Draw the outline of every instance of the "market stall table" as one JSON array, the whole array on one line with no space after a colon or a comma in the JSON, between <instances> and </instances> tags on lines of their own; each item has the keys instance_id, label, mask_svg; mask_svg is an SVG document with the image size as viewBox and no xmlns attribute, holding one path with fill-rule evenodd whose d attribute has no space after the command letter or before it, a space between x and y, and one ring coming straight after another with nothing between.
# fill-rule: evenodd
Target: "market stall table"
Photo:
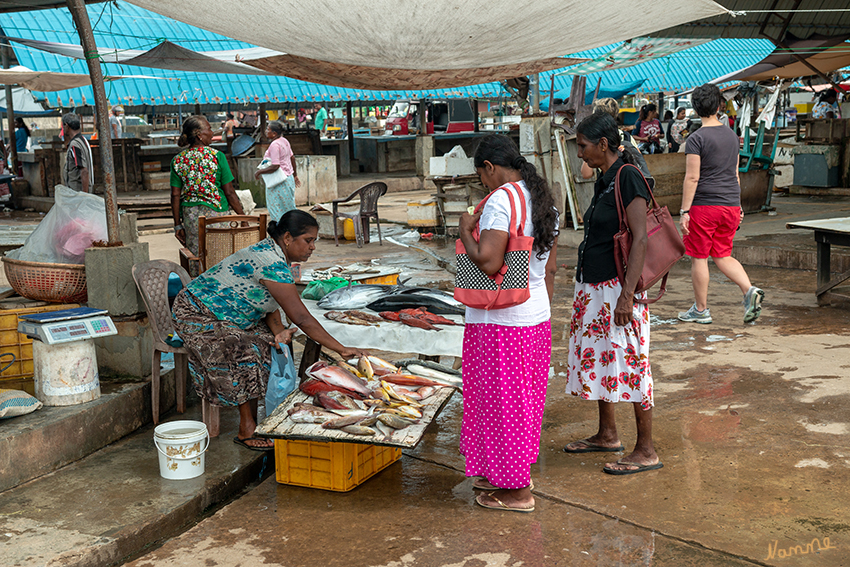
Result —
<instances>
[{"instance_id":1,"label":"market stall table","mask_svg":"<svg viewBox=\"0 0 850 567\"><path fill-rule=\"evenodd\" d=\"M850 247L850 217L823 219L786 223L786 229L804 229L813 230L817 247L817 288L816 292L818 305L827 305L831 296L846 300L850 297L830 291L850 279L850 271L845 272L831 279L830 259L831 245Z\"/></svg>"},{"instance_id":2,"label":"market stall table","mask_svg":"<svg viewBox=\"0 0 850 567\"><path fill-rule=\"evenodd\" d=\"M433 395L421 402L423 415L418 422L403 429L396 430L390 438L385 438L379 433L369 436L353 435L338 429L324 429L321 424L307 424L294 422L288 418L288 410L298 403L311 403L311 397L300 391L294 392L257 426L255 434L260 436L277 439L300 440L319 442L336 442L357 443L391 447L412 448L421 440L425 430L454 392L454 387L441 388Z\"/></svg>"}]
</instances>

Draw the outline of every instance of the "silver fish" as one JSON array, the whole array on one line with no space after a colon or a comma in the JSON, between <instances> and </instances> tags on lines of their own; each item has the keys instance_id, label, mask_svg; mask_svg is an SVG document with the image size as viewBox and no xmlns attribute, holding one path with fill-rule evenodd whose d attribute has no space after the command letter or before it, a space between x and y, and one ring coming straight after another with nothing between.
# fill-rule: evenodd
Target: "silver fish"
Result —
<instances>
[{"instance_id":1,"label":"silver fish","mask_svg":"<svg viewBox=\"0 0 850 567\"><path fill-rule=\"evenodd\" d=\"M375 285L355 285L336 289L326 295L318 302L318 306L324 309L343 309L347 310L364 308L369 304L393 292L393 286Z\"/></svg>"},{"instance_id":2,"label":"silver fish","mask_svg":"<svg viewBox=\"0 0 850 567\"><path fill-rule=\"evenodd\" d=\"M387 442L392 440L392 437L395 430L379 420L375 425L375 429L381 434L383 435L383 441Z\"/></svg>"},{"instance_id":3,"label":"silver fish","mask_svg":"<svg viewBox=\"0 0 850 567\"><path fill-rule=\"evenodd\" d=\"M357 425L349 425L341 428L340 430L353 435L370 436L375 435L375 430L368 427Z\"/></svg>"},{"instance_id":4,"label":"silver fish","mask_svg":"<svg viewBox=\"0 0 850 567\"><path fill-rule=\"evenodd\" d=\"M401 429L417 423L415 420L398 416L392 414L384 413L378 416L378 421L383 424L395 429Z\"/></svg>"},{"instance_id":5,"label":"silver fish","mask_svg":"<svg viewBox=\"0 0 850 567\"><path fill-rule=\"evenodd\" d=\"M304 410L299 410L289 415L289 419L295 423L312 424L322 424L331 419L331 417L326 415Z\"/></svg>"},{"instance_id":6,"label":"silver fish","mask_svg":"<svg viewBox=\"0 0 850 567\"><path fill-rule=\"evenodd\" d=\"M447 384L458 387L462 387L462 378L458 376L423 366L417 363L407 365L406 368L408 372L416 376L438 380Z\"/></svg>"},{"instance_id":7,"label":"silver fish","mask_svg":"<svg viewBox=\"0 0 850 567\"><path fill-rule=\"evenodd\" d=\"M322 425L323 428L328 429L340 429L350 425L356 424L363 420L366 416L358 414L349 415L326 421Z\"/></svg>"}]
</instances>

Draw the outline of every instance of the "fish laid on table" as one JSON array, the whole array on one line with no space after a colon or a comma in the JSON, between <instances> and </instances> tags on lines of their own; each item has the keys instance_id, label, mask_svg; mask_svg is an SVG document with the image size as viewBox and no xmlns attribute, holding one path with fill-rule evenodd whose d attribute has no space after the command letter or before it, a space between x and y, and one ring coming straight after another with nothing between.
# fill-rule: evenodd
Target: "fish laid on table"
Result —
<instances>
[{"instance_id":1,"label":"fish laid on table","mask_svg":"<svg viewBox=\"0 0 850 567\"><path fill-rule=\"evenodd\" d=\"M412 387L427 386L450 387L452 386L449 384L440 382L416 375L396 373L382 376L381 379L390 383L405 386L414 386Z\"/></svg>"},{"instance_id":2,"label":"fish laid on table","mask_svg":"<svg viewBox=\"0 0 850 567\"><path fill-rule=\"evenodd\" d=\"M307 423L320 424L326 421L340 417L332 412L323 409L309 404L298 403L288 410L288 415L291 420L297 423Z\"/></svg>"},{"instance_id":3,"label":"fish laid on table","mask_svg":"<svg viewBox=\"0 0 850 567\"><path fill-rule=\"evenodd\" d=\"M346 390L358 393L363 397L368 397L371 393L371 391L362 380L346 370L337 366L330 366L323 361L318 361L309 367L306 371L308 377L317 379L332 385L338 386Z\"/></svg>"},{"instance_id":4,"label":"fish laid on table","mask_svg":"<svg viewBox=\"0 0 850 567\"><path fill-rule=\"evenodd\" d=\"M321 392L339 391L355 399L361 398L365 397L358 393L340 386L329 383L317 378L309 377L299 385L299 390L308 395L314 397Z\"/></svg>"},{"instance_id":5,"label":"fish laid on table","mask_svg":"<svg viewBox=\"0 0 850 567\"><path fill-rule=\"evenodd\" d=\"M384 321L381 317L377 316L357 310L347 310L343 313L351 317L373 323L380 323Z\"/></svg>"},{"instance_id":6,"label":"fish laid on table","mask_svg":"<svg viewBox=\"0 0 850 567\"><path fill-rule=\"evenodd\" d=\"M412 288L407 290L402 290L402 293L412 293L421 297L429 297L433 299L444 303L460 310L463 315L465 312L465 306L454 298L452 294L440 290L429 288Z\"/></svg>"},{"instance_id":7,"label":"fish laid on table","mask_svg":"<svg viewBox=\"0 0 850 567\"><path fill-rule=\"evenodd\" d=\"M375 435L376 431L370 427L366 427L358 425L351 425L340 428L340 430L353 435L366 436L371 436Z\"/></svg>"},{"instance_id":8,"label":"fish laid on table","mask_svg":"<svg viewBox=\"0 0 850 567\"><path fill-rule=\"evenodd\" d=\"M377 323L348 314L352 312L329 311L324 314L325 318L337 322L346 324L366 326L379 326Z\"/></svg>"},{"instance_id":9,"label":"fish laid on table","mask_svg":"<svg viewBox=\"0 0 850 567\"><path fill-rule=\"evenodd\" d=\"M406 369L408 373L425 378L430 378L451 385L462 385L462 378L457 375L451 374L443 370L437 370L419 363L425 361L419 361L419 362L406 365Z\"/></svg>"},{"instance_id":10,"label":"fish laid on table","mask_svg":"<svg viewBox=\"0 0 850 567\"><path fill-rule=\"evenodd\" d=\"M418 422L416 420L400 416L393 414L385 413L379 415L377 419L381 423L395 429L402 429Z\"/></svg>"},{"instance_id":11,"label":"fish laid on table","mask_svg":"<svg viewBox=\"0 0 850 567\"><path fill-rule=\"evenodd\" d=\"M370 303L375 301L391 293L391 286L364 284L366 285L352 285L336 289L327 294L318 302L318 306L324 309L359 309L365 307Z\"/></svg>"},{"instance_id":12,"label":"fish laid on table","mask_svg":"<svg viewBox=\"0 0 850 567\"><path fill-rule=\"evenodd\" d=\"M366 418L369 414L365 411L339 417L326 421L322 424L322 428L327 429L340 429L344 427L356 424Z\"/></svg>"},{"instance_id":13,"label":"fish laid on table","mask_svg":"<svg viewBox=\"0 0 850 567\"><path fill-rule=\"evenodd\" d=\"M370 310L378 312L389 311L399 311L403 309L416 309L422 307L426 308L431 313L442 315L465 315L465 307L461 304L455 305L431 294L422 294L415 292L403 293L380 297L367 305Z\"/></svg>"},{"instance_id":14,"label":"fish laid on table","mask_svg":"<svg viewBox=\"0 0 850 567\"><path fill-rule=\"evenodd\" d=\"M419 308L417 309L405 309L400 311L400 313L406 313L435 325L439 324L448 325L456 325L457 323L444 317L429 312L424 308Z\"/></svg>"},{"instance_id":15,"label":"fish laid on table","mask_svg":"<svg viewBox=\"0 0 850 567\"><path fill-rule=\"evenodd\" d=\"M392 321L400 321L400 313L392 311L385 311L378 314L384 319Z\"/></svg>"},{"instance_id":16,"label":"fish laid on table","mask_svg":"<svg viewBox=\"0 0 850 567\"><path fill-rule=\"evenodd\" d=\"M408 359L394 361L394 365L399 368L406 367L412 364L415 364L421 367L424 367L439 371L454 376L460 377L462 373L459 369L455 369L437 362L426 360L422 360L414 358L410 358Z\"/></svg>"},{"instance_id":17,"label":"fish laid on table","mask_svg":"<svg viewBox=\"0 0 850 567\"><path fill-rule=\"evenodd\" d=\"M420 329L439 331L440 329L425 320L407 313L401 312L400 315L400 322L406 325L417 328L422 328Z\"/></svg>"},{"instance_id":18,"label":"fish laid on table","mask_svg":"<svg viewBox=\"0 0 850 567\"><path fill-rule=\"evenodd\" d=\"M316 396L317 405L325 408L329 410L354 409L362 409L355 403L354 399L339 391L330 391L328 392L319 392Z\"/></svg>"}]
</instances>

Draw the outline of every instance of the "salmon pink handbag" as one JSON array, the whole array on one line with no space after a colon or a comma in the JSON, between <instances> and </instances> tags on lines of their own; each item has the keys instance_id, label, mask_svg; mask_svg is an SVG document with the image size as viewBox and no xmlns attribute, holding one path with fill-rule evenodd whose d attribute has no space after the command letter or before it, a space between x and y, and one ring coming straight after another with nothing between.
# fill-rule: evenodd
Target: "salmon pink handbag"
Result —
<instances>
[{"instance_id":1,"label":"salmon pink handbag","mask_svg":"<svg viewBox=\"0 0 850 567\"><path fill-rule=\"evenodd\" d=\"M509 196L511 211L509 237L502 267L493 277L489 276L476 266L469 257L461 240L456 240L456 257L457 269L454 293L454 298L468 307L487 310L502 309L522 304L530 298L529 281L529 264L534 242L534 237L524 235L527 214L525 198L521 187L515 183L509 183L515 191L510 191L507 186L500 187L483 199L475 209L475 213L481 211L489 198L499 190L505 190ZM518 194L521 211L521 220L517 228L516 210L512 193ZM481 235L477 226L473 232L473 237L477 242Z\"/></svg>"}]
</instances>

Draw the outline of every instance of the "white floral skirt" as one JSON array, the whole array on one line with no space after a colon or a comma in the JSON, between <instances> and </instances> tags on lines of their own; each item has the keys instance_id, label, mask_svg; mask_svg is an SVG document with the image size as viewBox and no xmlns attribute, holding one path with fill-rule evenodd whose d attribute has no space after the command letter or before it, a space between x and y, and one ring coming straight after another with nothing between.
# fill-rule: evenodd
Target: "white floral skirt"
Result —
<instances>
[{"instance_id":1,"label":"white floral skirt","mask_svg":"<svg viewBox=\"0 0 850 567\"><path fill-rule=\"evenodd\" d=\"M621 328L614 323L614 310L622 289L618 279L594 284L576 283L570 329L569 356L567 370L567 393L589 400L602 400L608 402L629 402L640 403L645 410L654 407L652 377L649 359L649 310L647 305L635 303L633 307L633 322ZM643 300L646 296L645 292L637 296Z\"/></svg>"}]
</instances>

